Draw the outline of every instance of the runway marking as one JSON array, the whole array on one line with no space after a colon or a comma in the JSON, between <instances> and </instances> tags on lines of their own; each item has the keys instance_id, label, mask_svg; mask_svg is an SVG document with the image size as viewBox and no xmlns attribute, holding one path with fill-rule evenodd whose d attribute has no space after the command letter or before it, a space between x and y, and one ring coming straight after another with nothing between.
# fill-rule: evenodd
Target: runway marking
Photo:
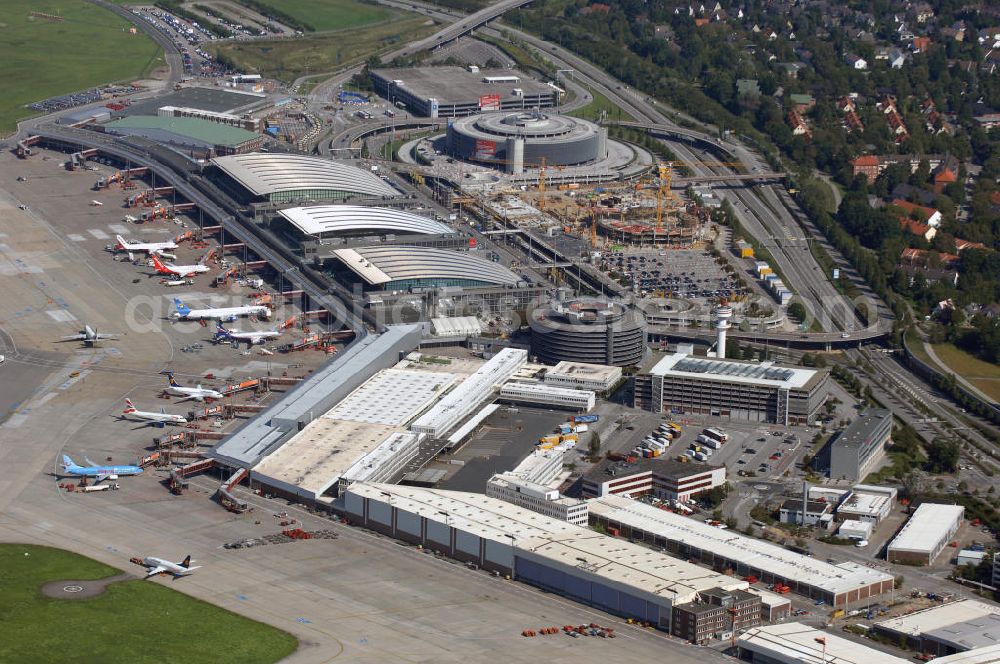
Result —
<instances>
[{"instance_id":1,"label":"runway marking","mask_svg":"<svg viewBox=\"0 0 1000 664\"><path fill-rule=\"evenodd\" d=\"M4 427L10 429L18 428L23 425L26 420L28 419L29 413L22 412L11 416L4 423Z\"/></svg>"},{"instance_id":2,"label":"runway marking","mask_svg":"<svg viewBox=\"0 0 1000 664\"><path fill-rule=\"evenodd\" d=\"M119 234L125 235L129 232L127 227L121 224L109 224L108 228L112 231Z\"/></svg>"},{"instance_id":3,"label":"runway marking","mask_svg":"<svg viewBox=\"0 0 1000 664\"><path fill-rule=\"evenodd\" d=\"M71 313L64 310L46 310L46 314L52 318L55 322L71 322L78 319Z\"/></svg>"},{"instance_id":4,"label":"runway marking","mask_svg":"<svg viewBox=\"0 0 1000 664\"><path fill-rule=\"evenodd\" d=\"M86 240L85 236L78 234L67 234L67 238L72 241L77 242L82 242Z\"/></svg>"},{"instance_id":5,"label":"runway marking","mask_svg":"<svg viewBox=\"0 0 1000 664\"><path fill-rule=\"evenodd\" d=\"M88 229L87 232L97 239L109 239L110 236L104 231L98 228Z\"/></svg>"}]
</instances>

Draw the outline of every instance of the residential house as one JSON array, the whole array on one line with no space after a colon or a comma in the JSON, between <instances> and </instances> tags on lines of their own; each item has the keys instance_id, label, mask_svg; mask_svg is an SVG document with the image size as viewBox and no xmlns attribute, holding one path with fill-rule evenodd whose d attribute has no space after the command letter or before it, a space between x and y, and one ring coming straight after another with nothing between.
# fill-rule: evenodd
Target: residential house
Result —
<instances>
[{"instance_id":1,"label":"residential house","mask_svg":"<svg viewBox=\"0 0 1000 664\"><path fill-rule=\"evenodd\" d=\"M844 114L843 126L850 132L855 132L862 133L864 130L864 125L856 111L851 110Z\"/></svg>"},{"instance_id":2,"label":"residential house","mask_svg":"<svg viewBox=\"0 0 1000 664\"><path fill-rule=\"evenodd\" d=\"M864 58L852 53L845 53L844 60L846 64L856 70L863 70L867 69L868 63Z\"/></svg>"},{"instance_id":3,"label":"residential house","mask_svg":"<svg viewBox=\"0 0 1000 664\"><path fill-rule=\"evenodd\" d=\"M805 120L798 111L793 110L788 113L786 120L792 130L793 135L805 137L807 140L811 138L811 132Z\"/></svg>"},{"instance_id":4,"label":"residential house","mask_svg":"<svg viewBox=\"0 0 1000 664\"><path fill-rule=\"evenodd\" d=\"M966 250L987 250L987 246L979 242L973 242L959 238L955 238L954 241L957 253L962 254L960 253Z\"/></svg>"},{"instance_id":5,"label":"residential house","mask_svg":"<svg viewBox=\"0 0 1000 664\"><path fill-rule=\"evenodd\" d=\"M900 229L906 231L914 235L923 238L929 242L936 236L937 229L927 224L904 217L899 217Z\"/></svg>"},{"instance_id":6,"label":"residential house","mask_svg":"<svg viewBox=\"0 0 1000 664\"><path fill-rule=\"evenodd\" d=\"M850 162L853 168L853 176L857 176L861 174L865 175L869 182L873 182L881 173L884 169L878 156L874 155L861 155Z\"/></svg>"},{"instance_id":7,"label":"residential house","mask_svg":"<svg viewBox=\"0 0 1000 664\"><path fill-rule=\"evenodd\" d=\"M792 93L788 97L790 103L795 111L799 113L805 113L812 109L816 103L814 96L808 94Z\"/></svg>"},{"instance_id":8,"label":"residential house","mask_svg":"<svg viewBox=\"0 0 1000 664\"><path fill-rule=\"evenodd\" d=\"M930 37L924 36L914 36L911 41L911 50L915 53L919 53L926 52L929 48L931 44L931 40Z\"/></svg>"},{"instance_id":9,"label":"residential house","mask_svg":"<svg viewBox=\"0 0 1000 664\"><path fill-rule=\"evenodd\" d=\"M800 71L807 66L805 63L799 62L776 62L774 65L776 69L783 72L787 77L794 79L798 77Z\"/></svg>"},{"instance_id":10,"label":"residential house","mask_svg":"<svg viewBox=\"0 0 1000 664\"><path fill-rule=\"evenodd\" d=\"M932 172L932 179L934 191L939 194L943 192L948 185L956 183L959 177L960 163L958 159L948 154L944 159Z\"/></svg>"},{"instance_id":11,"label":"residential house","mask_svg":"<svg viewBox=\"0 0 1000 664\"><path fill-rule=\"evenodd\" d=\"M959 261L958 256L951 254L940 254L919 249L907 248L902 251L901 259L897 266L909 277L911 287L919 274L928 283L942 282L957 286L959 275L957 267Z\"/></svg>"},{"instance_id":12,"label":"residential house","mask_svg":"<svg viewBox=\"0 0 1000 664\"><path fill-rule=\"evenodd\" d=\"M917 23L922 24L933 18L935 15L933 8L927 2L922 2L917 4L911 9L911 13Z\"/></svg>"},{"instance_id":13,"label":"residential house","mask_svg":"<svg viewBox=\"0 0 1000 664\"><path fill-rule=\"evenodd\" d=\"M936 227L940 225L943 218L941 213L934 208L922 206L900 199L893 199L890 205L900 208L904 213L910 217L915 217L923 221L932 227Z\"/></svg>"}]
</instances>

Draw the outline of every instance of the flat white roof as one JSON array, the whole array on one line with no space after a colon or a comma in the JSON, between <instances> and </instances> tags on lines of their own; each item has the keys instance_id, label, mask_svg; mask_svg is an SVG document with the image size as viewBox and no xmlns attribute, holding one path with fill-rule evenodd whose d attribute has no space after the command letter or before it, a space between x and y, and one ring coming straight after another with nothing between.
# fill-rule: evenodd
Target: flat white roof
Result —
<instances>
[{"instance_id":1,"label":"flat white roof","mask_svg":"<svg viewBox=\"0 0 1000 664\"><path fill-rule=\"evenodd\" d=\"M847 562L836 565L799 554L774 544L735 533L731 529L723 530L695 520L636 501L618 496L607 496L590 501L590 513L681 542L787 579L794 579L834 594L838 594L880 582L893 580L891 575L860 565Z\"/></svg>"},{"instance_id":2,"label":"flat white roof","mask_svg":"<svg viewBox=\"0 0 1000 664\"><path fill-rule=\"evenodd\" d=\"M650 374L667 377L684 377L723 382L773 386L783 388L802 388L818 373L813 370L793 367L777 366L770 362L755 363L692 357L681 353L664 356L650 371Z\"/></svg>"},{"instance_id":3,"label":"flat white roof","mask_svg":"<svg viewBox=\"0 0 1000 664\"><path fill-rule=\"evenodd\" d=\"M559 378L567 380L579 379L584 380L594 380L608 382L615 380L621 376L622 368L614 366L566 361L560 361L556 366L549 369L546 373L546 378Z\"/></svg>"},{"instance_id":4,"label":"flat white roof","mask_svg":"<svg viewBox=\"0 0 1000 664\"><path fill-rule=\"evenodd\" d=\"M455 317L439 317L431 319L434 335L440 337L462 336L477 335L482 334L482 327L477 316L457 316Z\"/></svg>"},{"instance_id":5,"label":"flat white roof","mask_svg":"<svg viewBox=\"0 0 1000 664\"><path fill-rule=\"evenodd\" d=\"M964 599L935 606L898 617L875 623L879 628L897 633L915 637L923 633L958 623L977 619L992 615L1000 615L1000 606L970 599Z\"/></svg>"},{"instance_id":6,"label":"flat white roof","mask_svg":"<svg viewBox=\"0 0 1000 664\"><path fill-rule=\"evenodd\" d=\"M1000 663L1000 643L950 655L934 659L936 664L989 664Z\"/></svg>"},{"instance_id":7,"label":"flat white roof","mask_svg":"<svg viewBox=\"0 0 1000 664\"><path fill-rule=\"evenodd\" d=\"M746 589L750 584L737 578L727 576L624 540L605 536L585 527L575 525L480 494L384 484L355 483L347 492L386 503L390 493L392 505L396 508L483 538L508 545L512 543L517 553L527 552L556 564L578 568L584 573L677 603L689 602L699 592L718 587L728 590Z\"/></svg>"},{"instance_id":8,"label":"flat white roof","mask_svg":"<svg viewBox=\"0 0 1000 664\"><path fill-rule=\"evenodd\" d=\"M404 424L425 409L456 380L457 376L450 373L391 368L380 371L322 416L328 418L397 426Z\"/></svg>"},{"instance_id":9,"label":"flat white roof","mask_svg":"<svg viewBox=\"0 0 1000 664\"><path fill-rule=\"evenodd\" d=\"M887 495L881 495L869 493L863 493L853 492L838 508L838 512L842 512L854 514L877 516L888 510L892 503L892 499Z\"/></svg>"},{"instance_id":10,"label":"flat white roof","mask_svg":"<svg viewBox=\"0 0 1000 664\"><path fill-rule=\"evenodd\" d=\"M483 408L464 424L453 432L448 438L448 442L452 445L459 443L465 436L469 434L483 421L499 408L499 404L489 404Z\"/></svg>"},{"instance_id":11,"label":"flat white roof","mask_svg":"<svg viewBox=\"0 0 1000 664\"><path fill-rule=\"evenodd\" d=\"M861 643L849 640L833 633L819 630L796 622L750 628L739 637L738 645L779 662L790 664L909 664L910 660L895 656ZM822 643L816 641L817 637L826 641L825 649Z\"/></svg>"},{"instance_id":12,"label":"flat white roof","mask_svg":"<svg viewBox=\"0 0 1000 664\"><path fill-rule=\"evenodd\" d=\"M278 213L303 233L309 235L319 235L325 233L343 234L390 233L406 235L419 234L450 234L454 232L450 227L435 220L406 211L388 208L342 205L323 205L319 206L296 207L279 210Z\"/></svg>"},{"instance_id":13,"label":"flat white roof","mask_svg":"<svg viewBox=\"0 0 1000 664\"><path fill-rule=\"evenodd\" d=\"M505 392L511 395L529 396L547 396L565 399L594 397L594 392L589 390L582 390L570 388L558 387L536 383L513 381L509 381L502 386L501 393Z\"/></svg>"},{"instance_id":14,"label":"flat white roof","mask_svg":"<svg viewBox=\"0 0 1000 664\"><path fill-rule=\"evenodd\" d=\"M411 449L421 441L422 435L409 432L397 432L392 434L372 450L364 455L343 473L344 477L352 481L363 481L369 479L371 475L404 449Z\"/></svg>"},{"instance_id":15,"label":"flat white roof","mask_svg":"<svg viewBox=\"0 0 1000 664\"><path fill-rule=\"evenodd\" d=\"M888 544L888 549L902 551L924 553L932 553L938 546L941 540L948 536L949 531L961 520L964 514L964 507L960 505L951 505L931 503L923 503L917 509L894 539Z\"/></svg>"}]
</instances>

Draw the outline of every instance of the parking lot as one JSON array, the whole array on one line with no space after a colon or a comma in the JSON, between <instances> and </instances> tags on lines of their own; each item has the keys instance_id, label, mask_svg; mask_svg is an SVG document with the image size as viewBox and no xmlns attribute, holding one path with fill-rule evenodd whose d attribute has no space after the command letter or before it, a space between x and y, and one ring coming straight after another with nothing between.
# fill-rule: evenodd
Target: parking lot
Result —
<instances>
[{"instance_id":1,"label":"parking lot","mask_svg":"<svg viewBox=\"0 0 1000 664\"><path fill-rule=\"evenodd\" d=\"M745 289L740 289L734 275L725 271L720 263L707 252L702 250L650 250L607 253L602 256L599 267L613 278L622 278L632 284L633 290L641 296L652 296L687 298L726 298L749 291Z\"/></svg>"}]
</instances>

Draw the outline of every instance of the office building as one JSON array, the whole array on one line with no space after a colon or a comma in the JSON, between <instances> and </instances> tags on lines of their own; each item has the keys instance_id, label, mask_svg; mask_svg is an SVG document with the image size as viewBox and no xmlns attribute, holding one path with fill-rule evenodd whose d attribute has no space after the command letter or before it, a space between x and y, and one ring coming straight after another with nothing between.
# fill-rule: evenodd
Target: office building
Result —
<instances>
[{"instance_id":1,"label":"office building","mask_svg":"<svg viewBox=\"0 0 1000 664\"><path fill-rule=\"evenodd\" d=\"M558 490L523 479L511 472L494 475L487 482L486 495L541 514L559 520L586 527L588 523L588 506L586 501L561 496Z\"/></svg>"},{"instance_id":2,"label":"office building","mask_svg":"<svg viewBox=\"0 0 1000 664\"><path fill-rule=\"evenodd\" d=\"M588 412L593 409L596 403L596 397L594 391L554 387L539 383L510 381L500 389L499 398L503 401L541 406L553 406L580 412Z\"/></svg>"},{"instance_id":3,"label":"office building","mask_svg":"<svg viewBox=\"0 0 1000 664\"><path fill-rule=\"evenodd\" d=\"M758 626L761 622L762 613L760 596L747 591L738 590L730 591L719 589L712 589L699 594L698 600L690 603L675 605L673 611L672 635L699 645L706 645L715 639L730 639L735 632Z\"/></svg>"},{"instance_id":4,"label":"office building","mask_svg":"<svg viewBox=\"0 0 1000 664\"><path fill-rule=\"evenodd\" d=\"M690 501L700 493L709 491L726 483L726 466L712 466L696 462L684 463L660 457L644 458L604 459L589 470L582 479L582 494L589 498L617 495L635 497L650 495L666 500Z\"/></svg>"},{"instance_id":5,"label":"office building","mask_svg":"<svg viewBox=\"0 0 1000 664\"><path fill-rule=\"evenodd\" d=\"M830 479L857 481L862 480L877 467L878 463L884 458L886 443L890 440L892 429L892 412L886 409L868 408L830 444Z\"/></svg>"}]
</instances>

